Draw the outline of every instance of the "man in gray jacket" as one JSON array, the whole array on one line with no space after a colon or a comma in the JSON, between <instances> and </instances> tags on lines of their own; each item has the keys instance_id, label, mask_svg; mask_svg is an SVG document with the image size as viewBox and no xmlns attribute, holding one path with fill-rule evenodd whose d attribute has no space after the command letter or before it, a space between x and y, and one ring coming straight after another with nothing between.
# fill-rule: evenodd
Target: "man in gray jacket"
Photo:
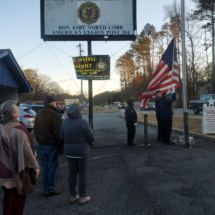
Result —
<instances>
[{"instance_id":1,"label":"man in gray jacket","mask_svg":"<svg viewBox=\"0 0 215 215\"><path fill-rule=\"evenodd\" d=\"M68 118L65 119L62 124L60 134L60 138L64 141L65 145L65 152L68 159L69 169L69 181L68 179L70 194L70 201L74 203L77 199L81 205L89 201L90 201L90 196L86 197L87 177L87 173L88 155L90 151L90 146L93 144L94 140L93 132L88 123L88 122L82 119L80 108L77 104L72 104L69 108L67 112ZM80 199L75 190L76 187L78 172L79 174L79 191Z\"/></svg>"}]
</instances>

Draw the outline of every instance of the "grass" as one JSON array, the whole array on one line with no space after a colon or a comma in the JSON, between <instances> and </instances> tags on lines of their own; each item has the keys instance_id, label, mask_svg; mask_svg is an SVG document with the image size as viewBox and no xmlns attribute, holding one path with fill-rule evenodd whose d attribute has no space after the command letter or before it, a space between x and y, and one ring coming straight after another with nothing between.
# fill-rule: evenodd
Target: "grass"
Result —
<instances>
[{"instance_id":1,"label":"grass","mask_svg":"<svg viewBox=\"0 0 215 215\"><path fill-rule=\"evenodd\" d=\"M192 132L200 134L202 134L202 118L193 116L190 116L189 119L189 131ZM173 128L175 129L179 129L183 130L183 116L181 115L174 115L173 118ZM157 126L157 121L155 113L148 113L148 123L152 124L156 124ZM144 114L140 113L137 113L138 117L138 121L144 122Z\"/></svg>"}]
</instances>

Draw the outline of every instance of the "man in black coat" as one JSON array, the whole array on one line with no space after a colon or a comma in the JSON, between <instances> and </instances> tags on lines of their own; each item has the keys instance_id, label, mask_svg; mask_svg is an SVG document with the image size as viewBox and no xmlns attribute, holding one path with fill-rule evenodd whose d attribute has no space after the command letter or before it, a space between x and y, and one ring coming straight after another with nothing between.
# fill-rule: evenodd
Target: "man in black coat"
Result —
<instances>
[{"instance_id":1,"label":"man in black coat","mask_svg":"<svg viewBox=\"0 0 215 215\"><path fill-rule=\"evenodd\" d=\"M134 104L132 100L131 100L127 101L127 103L128 105L125 111L125 118L127 129L127 137L128 139L127 144L131 146L133 146L137 145L133 143L135 137L136 129L137 118L137 114L134 108L133 109Z\"/></svg>"},{"instance_id":2,"label":"man in black coat","mask_svg":"<svg viewBox=\"0 0 215 215\"><path fill-rule=\"evenodd\" d=\"M155 93L156 98L155 101L155 108L156 116L158 124L158 132L157 141L160 142L162 141L162 123L160 113L160 107L159 105L162 99L162 94L160 90L157 90Z\"/></svg>"},{"instance_id":3,"label":"man in black coat","mask_svg":"<svg viewBox=\"0 0 215 215\"><path fill-rule=\"evenodd\" d=\"M173 117L172 103L177 100L176 99L175 89L173 86L172 91L173 93L171 98L168 98L168 93L165 93L165 91L162 95L162 99L159 105L160 109L160 113L162 124L162 141L167 145L171 145L175 143L170 141L170 140L172 128L172 115Z\"/></svg>"}]
</instances>

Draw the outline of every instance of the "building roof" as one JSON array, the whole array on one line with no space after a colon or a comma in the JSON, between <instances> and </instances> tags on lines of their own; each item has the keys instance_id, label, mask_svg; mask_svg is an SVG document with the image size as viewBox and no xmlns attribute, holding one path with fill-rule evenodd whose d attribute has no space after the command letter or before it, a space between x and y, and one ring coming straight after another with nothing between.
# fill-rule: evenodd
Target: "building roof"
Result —
<instances>
[{"instance_id":1,"label":"building roof","mask_svg":"<svg viewBox=\"0 0 215 215\"><path fill-rule=\"evenodd\" d=\"M33 90L25 77L22 71L17 62L10 49L0 49L0 61L2 61L6 67L7 68L7 72L10 73L10 77L14 80L2 80L1 85L8 86L10 87L11 85L7 84L11 81L15 80L18 85L18 92L21 93L28 93L33 92ZM3 77L2 79L4 79Z\"/></svg>"}]
</instances>

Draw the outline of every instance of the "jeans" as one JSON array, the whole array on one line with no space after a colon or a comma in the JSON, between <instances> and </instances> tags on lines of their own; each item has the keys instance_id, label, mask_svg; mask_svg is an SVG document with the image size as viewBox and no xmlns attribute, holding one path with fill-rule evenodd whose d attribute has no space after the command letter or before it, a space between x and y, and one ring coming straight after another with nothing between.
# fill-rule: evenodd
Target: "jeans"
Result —
<instances>
[{"instance_id":1,"label":"jeans","mask_svg":"<svg viewBox=\"0 0 215 215\"><path fill-rule=\"evenodd\" d=\"M135 137L136 131L136 127L135 127L133 122L128 122L126 123L127 129L127 136L128 140L127 143L129 145L133 143Z\"/></svg>"},{"instance_id":2,"label":"jeans","mask_svg":"<svg viewBox=\"0 0 215 215\"><path fill-rule=\"evenodd\" d=\"M4 196L2 204L3 208L3 215L22 215L24 210L26 199L26 195L20 195L17 190L17 188L14 188L8 189L4 187L3 188L4 192Z\"/></svg>"},{"instance_id":3,"label":"jeans","mask_svg":"<svg viewBox=\"0 0 215 215\"><path fill-rule=\"evenodd\" d=\"M76 190L77 178L79 172L79 196L81 197L85 197L86 193L87 183L87 171L88 161L88 157L85 157L83 158L78 159L74 158L66 158L68 159L69 171L69 177L68 181L70 193L71 196L76 196L77 194Z\"/></svg>"},{"instance_id":4,"label":"jeans","mask_svg":"<svg viewBox=\"0 0 215 215\"><path fill-rule=\"evenodd\" d=\"M170 143L170 139L172 130L172 117L170 118L166 118L162 119L162 139L163 141L168 143L169 141Z\"/></svg>"},{"instance_id":5,"label":"jeans","mask_svg":"<svg viewBox=\"0 0 215 215\"><path fill-rule=\"evenodd\" d=\"M41 158L42 166L42 174L43 176L42 181L42 185L44 189L44 191L55 191L56 189L57 178L58 176L59 170L60 156L59 151L59 147L57 146L49 146L39 145L38 148L39 153Z\"/></svg>"}]
</instances>

